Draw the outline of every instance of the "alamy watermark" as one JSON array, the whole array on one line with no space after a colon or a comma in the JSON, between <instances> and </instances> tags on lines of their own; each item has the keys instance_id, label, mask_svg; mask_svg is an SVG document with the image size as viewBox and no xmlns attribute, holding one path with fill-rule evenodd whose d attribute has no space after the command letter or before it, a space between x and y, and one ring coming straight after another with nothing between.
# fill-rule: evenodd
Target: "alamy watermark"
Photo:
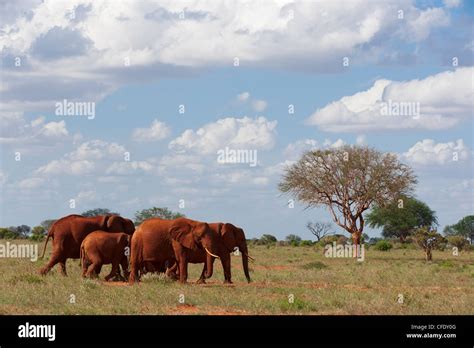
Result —
<instances>
[{"instance_id":1,"label":"alamy watermark","mask_svg":"<svg viewBox=\"0 0 474 348\"><path fill-rule=\"evenodd\" d=\"M258 162L257 154L257 150L243 149L232 149L226 146L225 149L221 149L217 151L217 162L220 164L235 164L240 163L249 164L250 167L255 167Z\"/></svg>"},{"instance_id":2,"label":"alamy watermark","mask_svg":"<svg viewBox=\"0 0 474 348\"><path fill-rule=\"evenodd\" d=\"M365 261L365 249L364 244L357 244L359 245L351 244L337 244L335 241L331 244L327 244L324 249L324 256L328 258L357 258L357 261Z\"/></svg>"},{"instance_id":3,"label":"alamy watermark","mask_svg":"<svg viewBox=\"0 0 474 348\"><path fill-rule=\"evenodd\" d=\"M88 119L94 119L96 114L95 109L95 102L72 102L65 99L64 100L55 104L55 114L59 116L87 116Z\"/></svg>"},{"instance_id":4,"label":"alamy watermark","mask_svg":"<svg viewBox=\"0 0 474 348\"><path fill-rule=\"evenodd\" d=\"M19 325L18 330L18 338L46 338L50 341L55 341L55 324L49 324L41 325L31 324L27 322L23 325Z\"/></svg>"},{"instance_id":5,"label":"alamy watermark","mask_svg":"<svg viewBox=\"0 0 474 348\"><path fill-rule=\"evenodd\" d=\"M380 110L381 115L386 116L409 116L415 119L420 118L420 102L401 102L393 101L390 99L386 102L382 102Z\"/></svg>"},{"instance_id":6,"label":"alamy watermark","mask_svg":"<svg viewBox=\"0 0 474 348\"><path fill-rule=\"evenodd\" d=\"M7 241L6 243L0 243L0 258L29 258L32 262L36 262L38 258L38 244L11 243Z\"/></svg>"}]
</instances>

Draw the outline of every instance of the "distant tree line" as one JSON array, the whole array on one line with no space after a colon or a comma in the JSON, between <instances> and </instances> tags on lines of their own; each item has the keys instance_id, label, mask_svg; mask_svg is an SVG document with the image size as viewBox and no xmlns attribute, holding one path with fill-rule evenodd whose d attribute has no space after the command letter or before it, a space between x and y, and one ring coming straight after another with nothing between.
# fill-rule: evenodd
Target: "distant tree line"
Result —
<instances>
[{"instance_id":1,"label":"distant tree line","mask_svg":"<svg viewBox=\"0 0 474 348\"><path fill-rule=\"evenodd\" d=\"M382 238L375 237L371 238L364 232L360 237L360 242L372 246L378 250L386 251L391 249L395 240L403 244L411 244L419 247L425 251L427 261L432 259L432 250L450 245L460 250L467 249L474 239L474 215L470 215L463 218L456 223L445 227L443 236L436 231L438 221L434 211L429 208L427 204L411 196L401 196L401 198L385 206L376 204L365 217L367 224L373 228L382 228ZM259 238L250 239L249 243L254 245L302 246L326 245L331 243L344 244L354 242L349 238L335 232L331 223L318 221L310 222L305 225L309 232L313 234L316 240L304 240L296 234L290 234L280 241L274 236L270 234L264 234ZM56 219L47 219L32 228L27 225L0 227L0 239L29 239L35 241L42 241ZM147 219L152 218L173 219L185 216L164 207L153 207L136 211L134 222L137 226ZM81 213L81 215L90 217L101 215L121 215L106 208L95 208Z\"/></svg>"},{"instance_id":2,"label":"distant tree line","mask_svg":"<svg viewBox=\"0 0 474 348\"><path fill-rule=\"evenodd\" d=\"M33 228L27 225L4 227L0 227L0 239L29 239L35 241L42 241L46 236L51 227L56 220L57 219L48 219L43 221L38 225L33 227ZM136 212L134 222L137 226L146 219L156 217L166 219L173 219L185 216L181 213L173 212L167 208L151 207L153 208L144 209ZM95 208L83 212L79 215L90 217L102 215L120 215L120 213L112 211L106 208Z\"/></svg>"}]
</instances>

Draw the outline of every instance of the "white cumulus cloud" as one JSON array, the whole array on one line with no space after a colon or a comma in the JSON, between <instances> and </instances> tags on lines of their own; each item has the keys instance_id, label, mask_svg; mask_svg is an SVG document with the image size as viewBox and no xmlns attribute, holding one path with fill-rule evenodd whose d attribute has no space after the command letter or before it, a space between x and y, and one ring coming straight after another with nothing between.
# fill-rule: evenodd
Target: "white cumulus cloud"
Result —
<instances>
[{"instance_id":1,"label":"white cumulus cloud","mask_svg":"<svg viewBox=\"0 0 474 348\"><path fill-rule=\"evenodd\" d=\"M451 127L472 116L472 110L474 97L471 83L473 76L474 68L459 68L454 71L445 71L421 80L413 80L400 82L385 80L378 80L368 90L344 97L337 101L331 103L313 113L306 121L309 124L317 126L325 131L336 132L347 132L374 131L382 129L443 129Z\"/></svg>"},{"instance_id":2,"label":"white cumulus cloud","mask_svg":"<svg viewBox=\"0 0 474 348\"><path fill-rule=\"evenodd\" d=\"M151 127L147 128L138 128L133 130L132 137L133 140L139 142L149 142L162 140L166 138L170 135L170 129L166 124L155 119L152 123Z\"/></svg>"},{"instance_id":3,"label":"white cumulus cloud","mask_svg":"<svg viewBox=\"0 0 474 348\"><path fill-rule=\"evenodd\" d=\"M471 151L464 143L462 139L459 139L454 142L438 143L431 139L425 139L418 142L414 145L406 152L402 156L410 163L418 165L443 165L457 163L454 161L465 161L471 157Z\"/></svg>"},{"instance_id":4,"label":"white cumulus cloud","mask_svg":"<svg viewBox=\"0 0 474 348\"><path fill-rule=\"evenodd\" d=\"M134 174L140 171L149 172L153 169L153 165L145 161L125 161L123 162L116 162L111 165L107 168L106 173L109 174L123 175Z\"/></svg>"},{"instance_id":5,"label":"white cumulus cloud","mask_svg":"<svg viewBox=\"0 0 474 348\"><path fill-rule=\"evenodd\" d=\"M78 176L92 173L95 168L95 163L87 160L81 160L75 161L64 159L57 160L53 160L46 164L47 165L42 166L35 170L35 174L45 175L49 175L66 174Z\"/></svg>"},{"instance_id":6,"label":"white cumulus cloud","mask_svg":"<svg viewBox=\"0 0 474 348\"><path fill-rule=\"evenodd\" d=\"M277 121L269 121L265 117L251 118L247 117L237 118L228 117L206 125L195 131L191 129L186 130L178 137L169 143L169 148L179 152L182 152L190 150L205 154L215 153L217 150L222 149L226 146L237 149L272 149L275 143Z\"/></svg>"}]
</instances>

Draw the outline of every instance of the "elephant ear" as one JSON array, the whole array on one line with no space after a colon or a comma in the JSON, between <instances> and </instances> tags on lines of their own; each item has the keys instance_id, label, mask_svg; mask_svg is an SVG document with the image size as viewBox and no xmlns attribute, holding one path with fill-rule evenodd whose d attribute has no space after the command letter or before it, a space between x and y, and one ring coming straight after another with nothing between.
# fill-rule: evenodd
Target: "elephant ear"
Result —
<instances>
[{"instance_id":1,"label":"elephant ear","mask_svg":"<svg viewBox=\"0 0 474 348\"><path fill-rule=\"evenodd\" d=\"M221 231L220 231L223 242L227 250L230 252L234 250L235 246L237 246L237 234L236 236L237 229L234 225L227 223L221 227Z\"/></svg>"},{"instance_id":2,"label":"elephant ear","mask_svg":"<svg viewBox=\"0 0 474 348\"><path fill-rule=\"evenodd\" d=\"M111 217L110 215L107 221L107 228L109 231L118 232L118 231L123 232L124 230L124 222L122 217L117 215L112 215Z\"/></svg>"},{"instance_id":3,"label":"elephant ear","mask_svg":"<svg viewBox=\"0 0 474 348\"><path fill-rule=\"evenodd\" d=\"M103 230L107 230L108 226L108 224L107 223L110 216L108 215L104 215L102 216L101 217L101 218L99 222L100 226L100 229Z\"/></svg>"},{"instance_id":4,"label":"elephant ear","mask_svg":"<svg viewBox=\"0 0 474 348\"><path fill-rule=\"evenodd\" d=\"M194 237L192 231L192 227L187 223L181 223L177 224L173 224L169 231L171 238L175 240L185 247L189 249L196 249L196 245L194 241Z\"/></svg>"}]
</instances>

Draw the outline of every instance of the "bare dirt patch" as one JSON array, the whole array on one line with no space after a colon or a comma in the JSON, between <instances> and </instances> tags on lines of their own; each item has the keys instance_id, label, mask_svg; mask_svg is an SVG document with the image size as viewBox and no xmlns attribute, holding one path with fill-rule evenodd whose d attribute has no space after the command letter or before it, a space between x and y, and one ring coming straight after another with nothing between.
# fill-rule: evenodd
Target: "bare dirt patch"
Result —
<instances>
[{"instance_id":1,"label":"bare dirt patch","mask_svg":"<svg viewBox=\"0 0 474 348\"><path fill-rule=\"evenodd\" d=\"M243 315L250 314L246 311L233 308L225 307L212 307L206 310L206 314L211 315Z\"/></svg>"},{"instance_id":2,"label":"bare dirt patch","mask_svg":"<svg viewBox=\"0 0 474 348\"><path fill-rule=\"evenodd\" d=\"M122 287L127 286L130 284L127 282L120 281L116 281L110 282L104 281L100 283L104 284L102 285L117 287Z\"/></svg>"},{"instance_id":3,"label":"bare dirt patch","mask_svg":"<svg viewBox=\"0 0 474 348\"><path fill-rule=\"evenodd\" d=\"M281 265L274 265L268 266L260 265L256 265L251 268L257 269L272 270L290 270L295 268L291 266Z\"/></svg>"},{"instance_id":4,"label":"bare dirt patch","mask_svg":"<svg viewBox=\"0 0 474 348\"><path fill-rule=\"evenodd\" d=\"M167 310L168 314L183 315L188 315L197 314L199 311L198 307L194 305L188 304L182 304Z\"/></svg>"}]
</instances>

